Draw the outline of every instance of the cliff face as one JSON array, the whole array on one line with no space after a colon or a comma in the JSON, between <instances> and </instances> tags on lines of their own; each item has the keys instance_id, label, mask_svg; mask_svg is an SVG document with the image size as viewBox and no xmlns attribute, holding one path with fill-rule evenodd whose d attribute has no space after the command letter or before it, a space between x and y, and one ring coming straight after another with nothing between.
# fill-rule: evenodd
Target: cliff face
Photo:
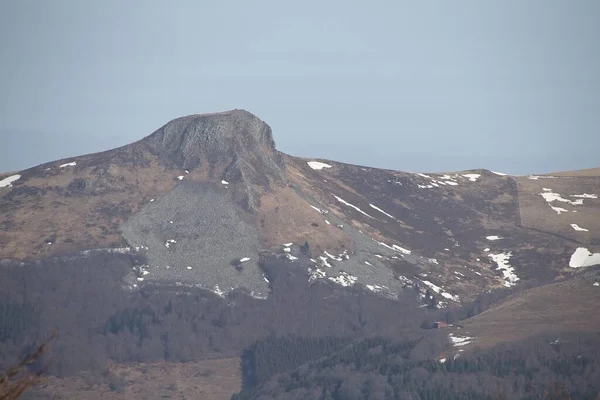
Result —
<instances>
[{"instance_id":1,"label":"cliff face","mask_svg":"<svg viewBox=\"0 0 600 400\"><path fill-rule=\"evenodd\" d=\"M265 183L264 178L271 180L282 180L284 167L282 157L276 150L271 129L267 124L254 115L244 110L235 110L221 113L186 116L171 121L143 140L153 152L160 155L174 166L187 170L208 167L213 175L224 166L228 178L234 183L241 179L259 180Z\"/></svg>"},{"instance_id":2,"label":"cliff face","mask_svg":"<svg viewBox=\"0 0 600 400\"><path fill-rule=\"evenodd\" d=\"M285 181L283 156L276 150L271 128L256 116L244 110L233 110L228 112L188 116L176 119L168 123L142 141L149 147L150 151L158 156L169 166L190 171L204 170L210 178L223 180L237 185L235 198L247 211L257 212L260 200L260 192Z\"/></svg>"}]
</instances>

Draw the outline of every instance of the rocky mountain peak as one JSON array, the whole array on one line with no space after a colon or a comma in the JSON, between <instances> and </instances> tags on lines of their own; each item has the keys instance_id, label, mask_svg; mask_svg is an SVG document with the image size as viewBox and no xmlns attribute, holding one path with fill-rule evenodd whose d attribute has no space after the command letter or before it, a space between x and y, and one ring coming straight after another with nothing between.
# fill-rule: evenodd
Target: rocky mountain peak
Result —
<instances>
[{"instance_id":1,"label":"rocky mountain peak","mask_svg":"<svg viewBox=\"0 0 600 400\"><path fill-rule=\"evenodd\" d=\"M164 162L171 167L188 170L204 169L212 178L222 179L235 184L241 184L244 189L244 202L249 210L254 210L257 197L257 187L269 187L274 182L281 182L285 180L283 156L276 150L270 126L248 111L238 109L220 113L193 115L182 117L171 121L143 140L153 153L159 155Z\"/></svg>"},{"instance_id":2,"label":"rocky mountain peak","mask_svg":"<svg viewBox=\"0 0 600 400\"><path fill-rule=\"evenodd\" d=\"M208 114L191 115L172 120L156 131L144 140L150 147L169 159L173 163L179 167L187 169L193 169L205 163L212 165L230 163L232 159L239 159L273 157L276 153L275 144L270 126L251 113L244 110L232 110L227 112Z\"/></svg>"}]
</instances>

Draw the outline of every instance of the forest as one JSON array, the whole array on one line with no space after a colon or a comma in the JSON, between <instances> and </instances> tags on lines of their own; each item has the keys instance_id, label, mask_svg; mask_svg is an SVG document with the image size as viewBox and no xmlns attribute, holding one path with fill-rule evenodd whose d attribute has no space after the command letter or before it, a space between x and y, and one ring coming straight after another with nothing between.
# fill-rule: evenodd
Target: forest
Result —
<instances>
[{"instance_id":1,"label":"forest","mask_svg":"<svg viewBox=\"0 0 600 400\"><path fill-rule=\"evenodd\" d=\"M313 362L303 363L308 354L314 354L314 346L320 339L312 341L302 339L290 346L295 351L281 351L281 338L269 338L258 346L263 348L272 346L275 350L267 357L255 357L256 345L245 352L242 362L244 378L260 376L255 385L244 385L241 393L233 396L231 400L310 399L334 400L401 399L405 400L472 399L571 399L594 400L600 398L600 333L592 334L565 334L558 343L555 338L542 336L521 342L450 358L442 362L425 357L422 348L432 346L431 339L424 336L415 340L400 340L381 337L371 337L341 348L321 357L313 356ZM290 366L278 373L271 373L284 365Z\"/></svg>"},{"instance_id":2,"label":"forest","mask_svg":"<svg viewBox=\"0 0 600 400\"><path fill-rule=\"evenodd\" d=\"M263 257L260 265L270 282L271 295L265 300L255 299L243 291L236 291L223 298L199 288L173 285L166 282L146 282L137 289L129 289L124 277L145 261L134 254L90 253L85 256L59 257L27 264L2 262L0 276L0 369L10 365L48 338L54 332L58 332L41 364L52 359L47 372L62 377L86 371L99 379L107 378L107 362L146 362L164 360L179 362L210 358L242 356L243 389L236 399L261 398L435 398L436 392L452 390L472 398L485 398L496 387L525 399L533 393L527 386L539 376L549 383L555 377L564 377L575 394L590 398L597 388L591 384L585 389L580 382L592 382L598 367L592 343L599 349L597 338L580 339L583 359L573 359L576 350L558 353L556 347L541 346L535 357L527 355L527 345L448 361L444 364L433 361L448 344L444 333L432 328L434 321L455 322L477 314L514 292L514 288L483 294L475 301L460 308L442 309L422 307L417 289L408 287L397 301L375 295L358 285L349 288L323 283L309 285L303 260L293 263L275 256ZM511 369L519 372L514 376L501 376L502 371Z\"/></svg>"}]
</instances>

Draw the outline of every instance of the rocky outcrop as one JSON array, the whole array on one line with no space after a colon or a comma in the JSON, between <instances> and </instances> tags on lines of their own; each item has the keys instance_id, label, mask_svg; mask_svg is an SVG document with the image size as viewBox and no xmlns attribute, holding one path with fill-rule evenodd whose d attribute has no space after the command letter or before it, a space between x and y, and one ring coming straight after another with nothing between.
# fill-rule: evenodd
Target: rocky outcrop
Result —
<instances>
[{"instance_id":1,"label":"rocky outcrop","mask_svg":"<svg viewBox=\"0 0 600 400\"><path fill-rule=\"evenodd\" d=\"M257 210L261 190L270 188L272 184L285 181L283 156L276 150L271 128L256 116L244 110L233 110L227 112L212 114L192 115L176 119L168 123L142 141L170 167L191 171L199 169L207 171L210 178L222 179L232 184L238 184L235 196L247 210L253 212Z\"/></svg>"}]
</instances>

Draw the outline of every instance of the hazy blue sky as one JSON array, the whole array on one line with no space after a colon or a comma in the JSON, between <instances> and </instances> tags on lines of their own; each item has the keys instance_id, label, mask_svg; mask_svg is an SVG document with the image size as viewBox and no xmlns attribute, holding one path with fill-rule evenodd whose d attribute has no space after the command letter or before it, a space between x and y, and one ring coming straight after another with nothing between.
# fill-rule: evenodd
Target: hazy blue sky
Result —
<instances>
[{"instance_id":1,"label":"hazy blue sky","mask_svg":"<svg viewBox=\"0 0 600 400\"><path fill-rule=\"evenodd\" d=\"M600 0L396 1L247 1L21 0L0 2L0 171L15 170L59 158L112 148L144 137L177 116L239 108L248 109L271 125L279 149L293 155L323 157L352 163L412 171L454 170L481 167L511 173L526 173L600 166Z\"/></svg>"}]
</instances>

